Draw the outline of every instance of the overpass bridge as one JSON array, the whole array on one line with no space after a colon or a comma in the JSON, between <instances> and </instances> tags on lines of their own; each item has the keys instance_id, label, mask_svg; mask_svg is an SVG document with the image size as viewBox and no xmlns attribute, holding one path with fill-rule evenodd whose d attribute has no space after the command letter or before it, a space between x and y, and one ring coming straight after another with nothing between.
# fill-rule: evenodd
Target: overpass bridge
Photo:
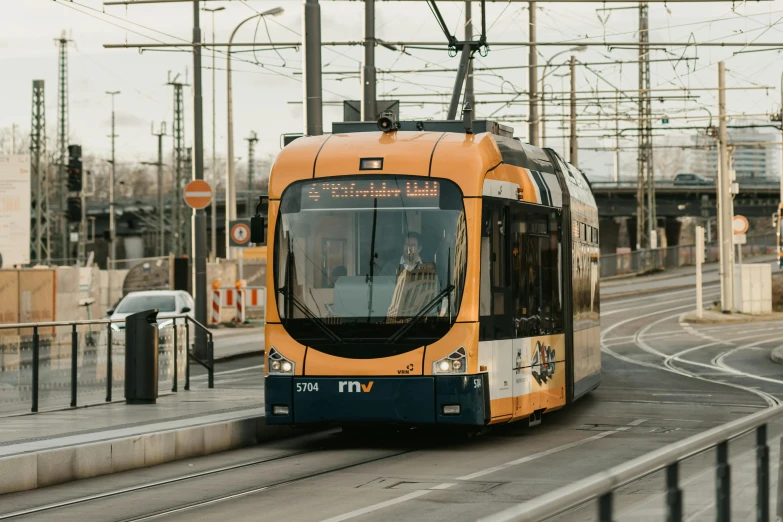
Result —
<instances>
[{"instance_id":1,"label":"overpass bridge","mask_svg":"<svg viewBox=\"0 0 783 522\"><path fill-rule=\"evenodd\" d=\"M689 185L675 184L670 181L658 181L656 185L656 214L658 219L659 239L663 228L668 246L693 242L688 240L693 231L683 230L683 224L689 222L714 223L717 215L717 203L716 186L712 184ZM614 253L617 247L636 245L636 204L637 185L636 181L609 182L595 181L591 183L599 211L601 231L601 253ZM748 217L751 222L751 230L765 232L769 230L771 216L776 210L780 201L780 186L777 180L739 180L739 192L734 199L734 212Z\"/></svg>"}]
</instances>

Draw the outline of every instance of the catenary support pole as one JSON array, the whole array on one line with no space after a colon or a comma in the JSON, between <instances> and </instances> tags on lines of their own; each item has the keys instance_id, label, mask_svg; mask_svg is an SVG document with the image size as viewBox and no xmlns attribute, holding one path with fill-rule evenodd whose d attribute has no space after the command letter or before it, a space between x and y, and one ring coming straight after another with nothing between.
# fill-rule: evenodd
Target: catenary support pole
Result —
<instances>
[{"instance_id":1,"label":"catenary support pole","mask_svg":"<svg viewBox=\"0 0 783 522\"><path fill-rule=\"evenodd\" d=\"M615 120L615 137L614 160L614 179L615 183L619 183L620 179L620 143L619 122L619 118ZM619 114L619 91L616 91L615 98L615 114Z\"/></svg>"},{"instance_id":2,"label":"catenary support pole","mask_svg":"<svg viewBox=\"0 0 783 522\"><path fill-rule=\"evenodd\" d=\"M529 127L528 142L532 145L538 146L539 142L538 99L537 91L538 87L537 74L537 59L536 34L536 2L529 2L529 39L530 43L529 50L528 70L529 80Z\"/></svg>"},{"instance_id":3,"label":"catenary support pole","mask_svg":"<svg viewBox=\"0 0 783 522\"><path fill-rule=\"evenodd\" d=\"M206 324L206 252L207 248L206 233L206 217L204 209L193 211L193 242L194 264L195 314L196 320L202 324ZM194 87L193 93L194 121L193 154L193 180L203 180L203 116L201 46L196 44L193 49ZM199 25L200 1L193 1L193 40L194 44L200 43L201 30ZM198 357L205 357L207 352L207 341L205 333L201 329L197 329L195 339L195 352Z\"/></svg>"},{"instance_id":4,"label":"catenary support pole","mask_svg":"<svg viewBox=\"0 0 783 522\"><path fill-rule=\"evenodd\" d=\"M732 226L733 216L733 201L731 193L731 181L727 135L727 122L725 92L725 62L718 62L719 100L719 192L718 213L720 217L720 273L723 290L722 299L722 312L729 313L733 308L733 230Z\"/></svg>"},{"instance_id":5,"label":"catenary support pole","mask_svg":"<svg viewBox=\"0 0 783 522\"><path fill-rule=\"evenodd\" d=\"M321 30L320 7L318 0L305 0L304 6L303 23L304 45L304 86L305 90L304 97L305 108L304 115L304 133L308 136L323 135L322 69L321 64Z\"/></svg>"},{"instance_id":6,"label":"catenary support pole","mask_svg":"<svg viewBox=\"0 0 783 522\"><path fill-rule=\"evenodd\" d=\"M212 136L211 181L212 179L213 196L216 195L216 189L218 180L216 156L216 69L215 60L216 54L214 46L212 52ZM217 259L217 222L216 218L217 212L217 198L213 197L210 206L210 255L212 259ZM204 11L210 12L211 16L212 32L212 43L216 43L215 36L215 12L224 10L225 8L221 6L213 9L204 7Z\"/></svg>"},{"instance_id":7,"label":"catenary support pole","mask_svg":"<svg viewBox=\"0 0 783 522\"><path fill-rule=\"evenodd\" d=\"M474 89L473 66L471 58L468 64L468 68L466 77L465 96L465 102L470 104L473 109L473 117L475 120L476 112ZM465 22L464 35L465 41L473 41L472 9L472 0L465 0Z\"/></svg>"},{"instance_id":8,"label":"catenary support pole","mask_svg":"<svg viewBox=\"0 0 783 522\"><path fill-rule=\"evenodd\" d=\"M116 174L115 141L117 136L115 130L115 107L114 103L115 97L121 91L106 91L111 97L112 103L111 130L111 165L109 185L109 223L110 245L110 255L111 259L116 260L116 235L115 212L115 192Z\"/></svg>"},{"instance_id":9,"label":"catenary support pole","mask_svg":"<svg viewBox=\"0 0 783 522\"><path fill-rule=\"evenodd\" d=\"M576 81L575 74L576 58L572 54L570 62L570 83L571 87L570 102L570 143L569 148L570 152L569 156L570 162L573 166L578 166L578 147L577 140L576 117Z\"/></svg>"},{"instance_id":10,"label":"catenary support pole","mask_svg":"<svg viewBox=\"0 0 783 522\"><path fill-rule=\"evenodd\" d=\"M361 121L373 121L377 119L376 98L377 98L376 89L375 44L375 0L364 0L365 8L364 31L364 60L361 77L362 85Z\"/></svg>"},{"instance_id":11,"label":"catenary support pole","mask_svg":"<svg viewBox=\"0 0 783 522\"><path fill-rule=\"evenodd\" d=\"M703 286L702 271L702 267L705 260L705 239L704 228L697 225L695 233L695 246L696 250L695 254L696 260L696 310L698 318L702 318L703 314L703 295L702 290Z\"/></svg>"}]
</instances>

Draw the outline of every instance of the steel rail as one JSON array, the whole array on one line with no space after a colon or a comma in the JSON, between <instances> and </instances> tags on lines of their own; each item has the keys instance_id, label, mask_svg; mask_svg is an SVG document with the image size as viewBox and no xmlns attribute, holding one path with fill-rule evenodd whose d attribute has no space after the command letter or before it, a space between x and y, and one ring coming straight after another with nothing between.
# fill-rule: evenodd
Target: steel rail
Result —
<instances>
[{"instance_id":1,"label":"steel rail","mask_svg":"<svg viewBox=\"0 0 783 522\"><path fill-rule=\"evenodd\" d=\"M258 459L240 463L187 474L175 477L145 483L137 485L85 496L12 512L0 514L0 520L6 520L14 518L72 506L98 500L181 482L268 463L299 456L321 450L322 448L303 450L288 454Z\"/></svg>"}]
</instances>

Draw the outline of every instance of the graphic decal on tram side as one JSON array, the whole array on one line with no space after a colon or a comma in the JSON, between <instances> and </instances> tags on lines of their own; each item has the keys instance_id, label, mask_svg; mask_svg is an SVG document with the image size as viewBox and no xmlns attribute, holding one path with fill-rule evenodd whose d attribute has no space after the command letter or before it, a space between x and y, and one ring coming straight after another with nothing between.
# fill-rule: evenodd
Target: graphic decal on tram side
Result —
<instances>
[{"instance_id":1,"label":"graphic decal on tram side","mask_svg":"<svg viewBox=\"0 0 783 522\"><path fill-rule=\"evenodd\" d=\"M553 376L555 372L556 350L552 349L550 345L547 345L538 340L532 356L532 375L539 384L546 383L549 378Z\"/></svg>"}]
</instances>

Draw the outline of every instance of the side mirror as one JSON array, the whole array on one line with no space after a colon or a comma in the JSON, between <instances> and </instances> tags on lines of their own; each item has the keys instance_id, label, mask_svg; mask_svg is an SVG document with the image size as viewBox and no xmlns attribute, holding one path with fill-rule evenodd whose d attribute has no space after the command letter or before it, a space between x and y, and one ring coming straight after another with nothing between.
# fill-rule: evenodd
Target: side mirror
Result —
<instances>
[{"instance_id":1,"label":"side mirror","mask_svg":"<svg viewBox=\"0 0 783 522\"><path fill-rule=\"evenodd\" d=\"M268 196L263 195L259 197L259 201L256 207L256 214L251 219L251 236L250 241L258 246L266 246L268 206Z\"/></svg>"},{"instance_id":2,"label":"side mirror","mask_svg":"<svg viewBox=\"0 0 783 522\"><path fill-rule=\"evenodd\" d=\"M181 309L181 313L187 313L191 311L191 308L187 306L186 306Z\"/></svg>"},{"instance_id":3,"label":"side mirror","mask_svg":"<svg viewBox=\"0 0 783 522\"><path fill-rule=\"evenodd\" d=\"M113 308L108 308L106 312L109 316L113 314L115 311L115 309Z\"/></svg>"}]
</instances>

